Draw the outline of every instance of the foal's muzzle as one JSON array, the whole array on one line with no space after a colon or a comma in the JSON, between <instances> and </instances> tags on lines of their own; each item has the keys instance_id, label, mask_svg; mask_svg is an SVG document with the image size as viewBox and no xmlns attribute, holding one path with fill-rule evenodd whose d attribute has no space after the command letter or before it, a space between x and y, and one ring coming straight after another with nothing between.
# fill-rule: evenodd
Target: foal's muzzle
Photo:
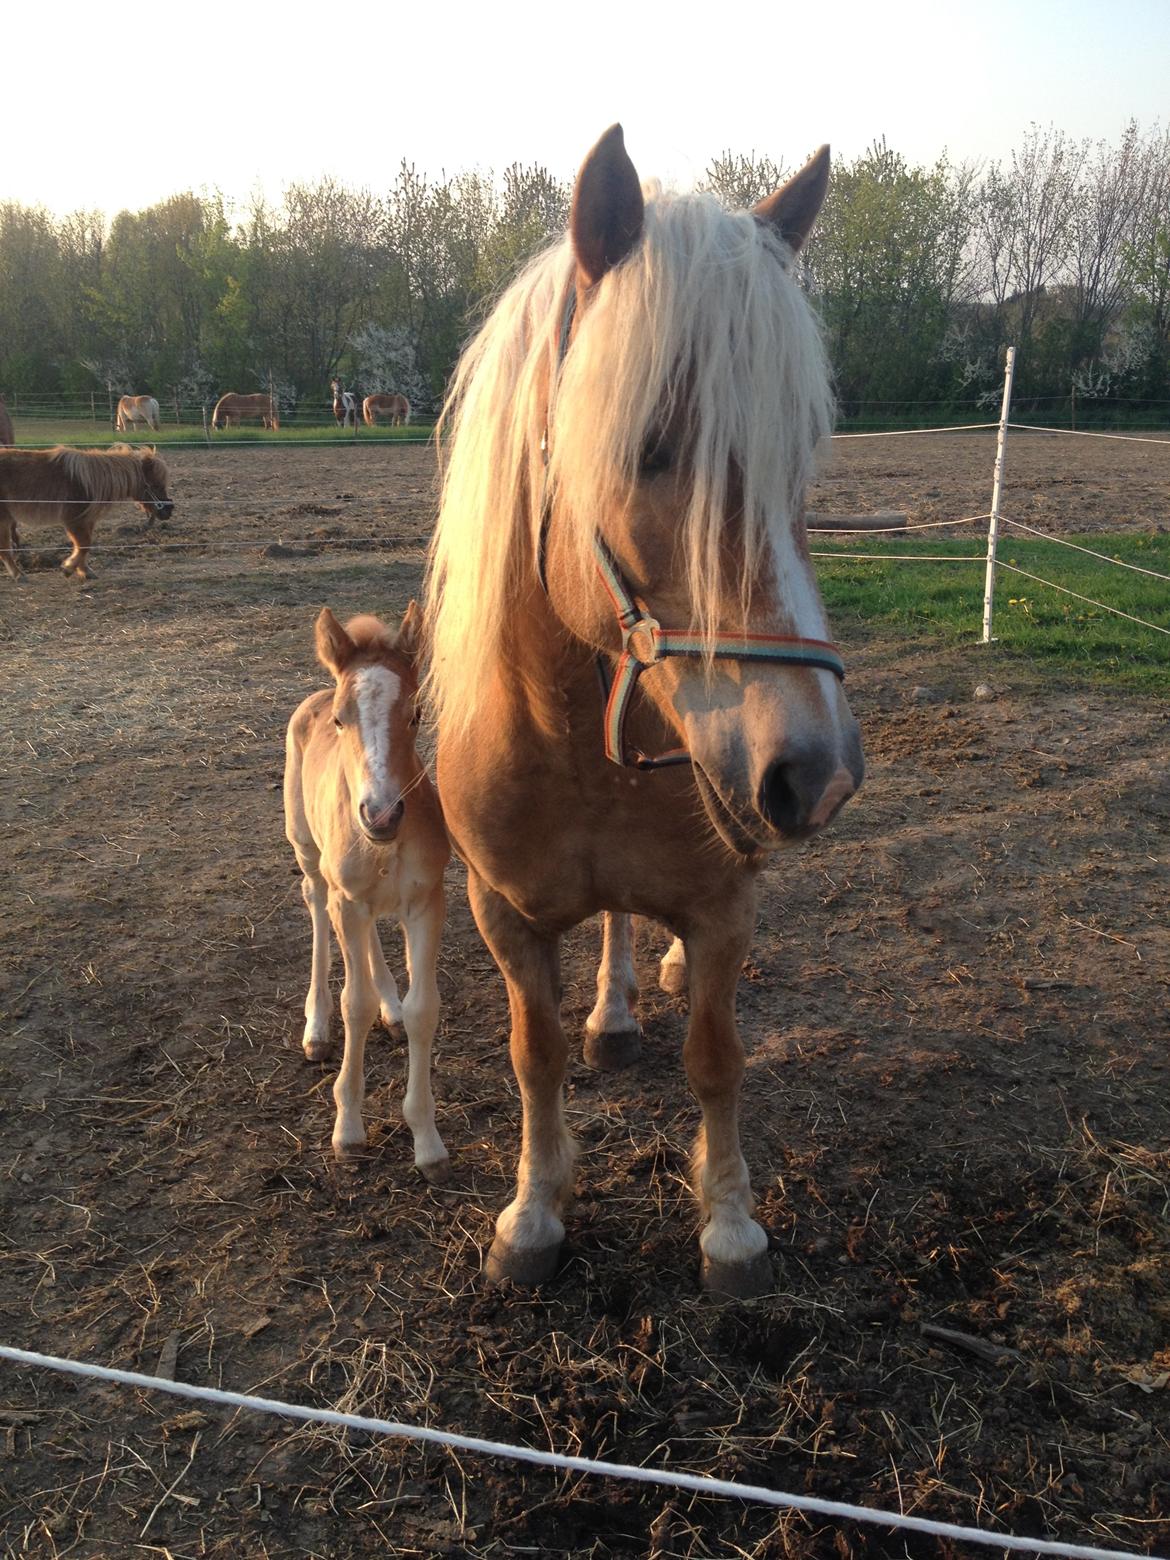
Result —
<instances>
[{"instance_id":1,"label":"foal's muzzle","mask_svg":"<svg viewBox=\"0 0 1170 1560\"><path fill-rule=\"evenodd\" d=\"M359 818L363 831L372 842L385 843L392 841L397 835L405 809L404 801L400 798L393 805L379 809L373 808L364 800L359 806Z\"/></svg>"}]
</instances>

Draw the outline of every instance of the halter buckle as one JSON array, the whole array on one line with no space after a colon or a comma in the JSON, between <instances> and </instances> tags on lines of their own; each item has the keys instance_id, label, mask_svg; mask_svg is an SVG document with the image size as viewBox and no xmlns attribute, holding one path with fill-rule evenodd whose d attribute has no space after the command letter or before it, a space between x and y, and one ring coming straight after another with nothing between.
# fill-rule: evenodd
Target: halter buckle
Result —
<instances>
[{"instance_id":1,"label":"halter buckle","mask_svg":"<svg viewBox=\"0 0 1170 1560\"><path fill-rule=\"evenodd\" d=\"M623 650L642 667L649 667L658 663L662 658L659 646L662 631L659 621L646 614L628 627L623 626L622 633ZM640 635L646 636L649 642L649 655L642 655L635 642L635 638Z\"/></svg>"}]
</instances>

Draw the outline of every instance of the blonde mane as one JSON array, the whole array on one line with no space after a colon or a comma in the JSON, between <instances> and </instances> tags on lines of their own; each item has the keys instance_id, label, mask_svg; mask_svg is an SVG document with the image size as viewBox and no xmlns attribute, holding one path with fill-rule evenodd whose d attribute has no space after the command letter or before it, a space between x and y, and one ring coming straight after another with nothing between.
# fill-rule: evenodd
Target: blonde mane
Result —
<instances>
[{"instance_id":1,"label":"blonde mane","mask_svg":"<svg viewBox=\"0 0 1170 1560\"><path fill-rule=\"evenodd\" d=\"M165 487L168 475L165 464L152 446L113 445L107 450L84 451L58 446L48 453L50 461L60 466L69 481L96 504L141 497L143 468L148 461L153 462L155 478Z\"/></svg>"},{"instance_id":2,"label":"blonde mane","mask_svg":"<svg viewBox=\"0 0 1170 1560\"><path fill-rule=\"evenodd\" d=\"M774 575L783 601L782 543L797 514L818 442L831 428L830 378L815 316L791 269L791 254L769 225L746 213L728 214L712 196L666 196L650 187L643 236L627 259L602 278L581 317L558 377L556 359L563 312L576 265L568 237L536 258L510 287L462 357L440 423L443 476L440 515L431 554L425 615L430 636L428 695L435 718L457 732L470 725L500 651L509 608L536 563L544 470L540 442L549 418L549 488L584 582L591 572L592 539L607 515L628 502L647 440L677 408L686 409L690 502L679 518L678 544L689 581L694 628L709 638L717 630L721 592L721 543L733 471L743 483L743 598L763 570Z\"/></svg>"}]
</instances>

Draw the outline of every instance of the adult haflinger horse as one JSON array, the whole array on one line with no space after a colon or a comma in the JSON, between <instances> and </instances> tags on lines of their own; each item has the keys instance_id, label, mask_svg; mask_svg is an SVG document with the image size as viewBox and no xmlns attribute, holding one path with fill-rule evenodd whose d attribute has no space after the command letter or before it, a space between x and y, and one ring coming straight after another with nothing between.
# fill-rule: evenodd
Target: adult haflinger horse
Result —
<instances>
[{"instance_id":1,"label":"adult haflinger horse","mask_svg":"<svg viewBox=\"0 0 1170 1560\"><path fill-rule=\"evenodd\" d=\"M404 426L409 423L411 408L407 397L400 393L375 393L366 397L362 404L362 412L365 423L369 426L376 426L380 420L385 420L392 426Z\"/></svg>"},{"instance_id":2,"label":"adult haflinger horse","mask_svg":"<svg viewBox=\"0 0 1170 1560\"><path fill-rule=\"evenodd\" d=\"M333 1090L337 1109L332 1145L339 1156L366 1142L362 1113L364 1046L379 1007L386 1025L404 1024L410 1049L403 1112L413 1137L416 1167L431 1181L444 1179L449 1159L436 1125L430 1078L430 1052L439 1009L436 965L445 912L443 874L450 853L438 800L415 747L417 608L411 603L396 634L370 615L353 619L343 627L326 607L315 625L318 657L335 679L335 688L308 696L294 713L287 730L284 790L286 832L303 874L303 893L313 926L312 970L302 1045L310 1060L330 1054L330 918L342 948L346 973L342 1000L345 1034L344 1059ZM400 921L405 932L410 984L402 1003L384 955L376 921L387 914Z\"/></svg>"},{"instance_id":3,"label":"adult haflinger horse","mask_svg":"<svg viewBox=\"0 0 1170 1560\"><path fill-rule=\"evenodd\" d=\"M84 580L89 577L87 557L97 516L107 504L135 500L150 518L169 518L175 506L167 493L168 471L152 446L113 446L106 450L80 451L59 446L49 450L0 450L0 560L13 578L21 575L17 561L18 521L63 524L73 549L62 565L63 570Z\"/></svg>"},{"instance_id":4,"label":"adult haflinger horse","mask_svg":"<svg viewBox=\"0 0 1170 1560\"><path fill-rule=\"evenodd\" d=\"M337 423L343 427L353 427L356 431L358 419L358 401L355 393L345 390L339 377L330 380L333 399L333 414Z\"/></svg>"},{"instance_id":5,"label":"adult haflinger horse","mask_svg":"<svg viewBox=\"0 0 1170 1560\"><path fill-rule=\"evenodd\" d=\"M148 395L131 396L123 395L119 401L116 413L116 431L123 432L132 431L140 425L145 425L157 432L160 426L159 402L153 397Z\"/></svg>"},{"instance_id":6,"label":"adult haflinger horse","mask_svg":"<svg viewBox=\"0 0 1170 1560\"><path fill-rule=\"evenodd\" d=\"M460 363L443 419L447 440L442 501L428 578L429 692L437 725L439 790L453 843L467 864L473 913L508 983L512 1053L524 1115L516 1197L498 1219L487 1274L536 1284L556 1269L574 1168L561 1097L567 1050L560 1019L559 937L595 911L647 914L666 923L686 944L691 1013L683 1061L703 1113L693 1170L705 1221L700 1240L705 1286L743 1296L771 1287L766 1234L756 1221L736 1117L745 1059L733 1012L738 975L754 931L757 871L769 853L826 825L862 780L862 753L808 554L801 509L817 441L830 430L831 396L818 327L791 263L814 223L828 185L828 148L752 212L726 214L711 196L644 198L617 125L592 150L577 178L568 238L532 262L503 297ZM622 1062L599 1045L594 1062Z\"/></svg>"},{"instance_id":7,"label":"adult haflinger horse","mask_svg":"<svg viewBox=\"0 0 1170 1560\"><path fill-rule=\"evenodd\" d=\"M212 413L211 426L216 429L237 425L246 420L259 419L265 428L279 429L279 415L275 399L267 393L243 394L229 391L219 398Z\"/></svg>"}]
</instances>

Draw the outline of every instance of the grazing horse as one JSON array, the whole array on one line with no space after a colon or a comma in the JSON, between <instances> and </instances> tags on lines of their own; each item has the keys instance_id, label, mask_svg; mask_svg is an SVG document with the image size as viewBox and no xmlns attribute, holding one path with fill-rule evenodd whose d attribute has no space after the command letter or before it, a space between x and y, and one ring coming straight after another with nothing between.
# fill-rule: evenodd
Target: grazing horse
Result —
<instances>
[{"instance_id":1,"label":"grazing horse","mask_svg":"<svg viewBox=\"0 0 1170 1560\"><path fill-rule=\"evenodd\" d=\"M443 1180L449 1161L436 1125L430 1079L430 1051L439 1009L436 965L445 912L443 874L450 852L438 799L415 748L418 610L412 602L396 636L370 615L354 618L343 628L327 607L315 623L318 658L335 679L335 688L308 696L294 713L287 730L284 790L286 833L303 874L302 892L312 920L313 953L302 1048L311 1060L330 1054L330 919L342 949L346 977L341 999L345 1037L343 1062L333 1089L337 1110L332 1142L338 1157L366 1143L362 1110L365 1041L380 1008L386 1026L405 1025L409 1056L403 1114L412 1133L416 1166L429 1181ZM405 935L410 986L402 1002L386 962L376 922L387 914L401 922Z\"/></svg>"},{"instance_id":2,"label":"grazing horse","mask_svg":"<svg viewBox=\"0 0 1170 1560\"><path fill-rule=\"evenodd\" d=\"M260 419L264 428L279 429L280 424L277 405L274 398L266 393L243 394L228 391L218 400L212 414L211 426L217 429L240 424L245 419Z\"/></svg>"},{"instance_id":3,"label":"grazing horse","mask_svg":"<svg viewBox=\"0 0 1170 1560\"><path fill-rule=\"evenodd\" d=\"M150 518L169 518L175 506L167 493L168 471L152 446L116 445L107 450L80 451L59 446L49 450L0 450L0 558L11 577L21 577L15 551L19 544L17 521L56 522L63 525L72 544L72 551L62 564L63 570L83 580L89 577L87 557L98 512L107 504L135 500Z\"/></svg>"},{"instance_id":4,"label":"grazing horse","mask_svg":"<svg viewBox=\"0 0 1170 1560\"><path fill-rule=\"evenodd\" d=\"M617 125L596 144L578 173L567 238L530 262L463 354L442 416L443 494L427 573L428 694L437 728L437 780L453 846L467 864L472 911L507 983L523 1128L515 1198L498 1218L487 1276L537 1284L556 1271L573 1179L573 1150L562 1110L567 1047L561 1024L559 946L563 932L600 910L662 920L685 944L691 1015L682 1060L703 1115L692 1169L704 1220L700 1241L704 1286L721 1294L752 1295L773 1287L765 1232L756 1221L737 1117L745 1054L735 1023L735 987L755 929L757 872L776 850L812 836L861 784L863 755L807 549L802 500L817 442L831 430L830 379L817 323L792 262L821 208L828 181L828 148L751 212L726 213L712 196L644 196ZM601 1066L629 1059L599 1046L592 1059Z\"/></svg>"},{"instance_id":5,"label":"grazing horse","mask_svg":"<svg viewBox=\"0 0 1170 1560\"><path fill-rule=\"evenodd\" d=\"M145 424L155 431L159 431L160 423L159 403L154 397L147 395L136 396L124 395L119 400L116 415L116 431L121 432L131 431L141 424Z\"/></svg>"},{"instance_id":6,"label":"grazing horse","mask_svg":"<svg viewBox=\"0 0 1170 1560\"><path fill-rule=\"evenodd\" d=\"M11 446L15 443L13 424L2 397L0 399L0 447Z\"/></svg>"},{"instance_id":7,"label":"grazing horse","mask_svg":"<svg viewBox=\"0 0 1170 1560\"><path fill-rule=\"evenodd\" d=\"M355 394L344 389L338 377L330 381L333 398L333 412L336 422L343 427L352 427L356 430L358 422L358 401Z\"/></svg>"},{"instance_id":8,"label":"grazing horse","mask_svg":"<svg viewBox=\"0 0 1170 1560\"><path fill-rule=\"evenodd\" d=\"M403 426L409 423L411 407L407 397L400 393L376 393L366 397L362 404L362 412L365 423L369 426L376 426L381 418L385 418L391 426Z\"/></svg>"}]
</instances>

